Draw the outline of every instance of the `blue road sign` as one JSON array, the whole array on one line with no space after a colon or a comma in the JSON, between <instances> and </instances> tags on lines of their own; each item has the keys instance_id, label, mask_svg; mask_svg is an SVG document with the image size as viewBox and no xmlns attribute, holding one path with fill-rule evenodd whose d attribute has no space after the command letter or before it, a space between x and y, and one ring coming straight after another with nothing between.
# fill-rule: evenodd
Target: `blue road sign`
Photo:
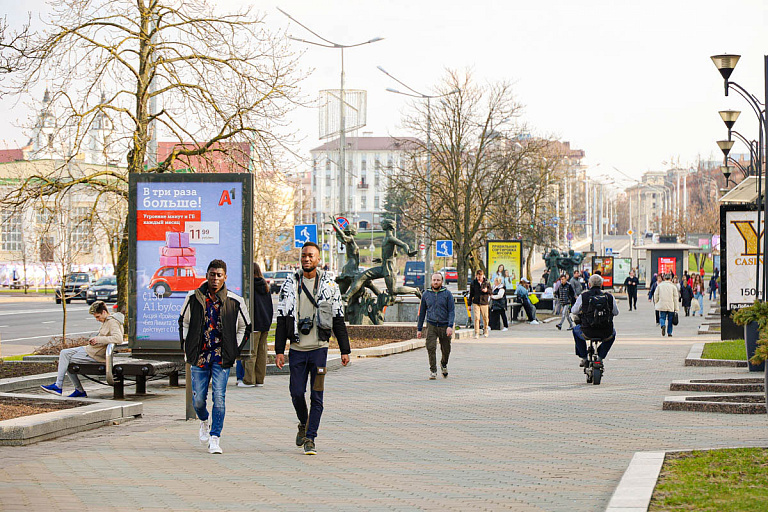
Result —
<instances>
[{"instance_id":1,"label":"blue road sign","mask_svg":"<svg viewBox=\"0 0 768 512\"><path fill-rule=\"evenodd\" d=\"M339 226L343 231L349 224L349 220L344 217L338 217L336 220Z\"/></svg>"},{"instance_id":2,"label":"blue road sign","mask_svg":"<svg viewBox=\"0 0 768 512\"><path fill-rule=\"evenodd\" d=\"M605 253L608 257L609 256L613 255L613 249L611 248L605 248Z\"/></svg>"},{"instance_id":3,"label":"blue road sign","mask_svg":"<svg viewBox=\"0 0 768 512\"><path fill-rule=\"evenodd\" d=\"M303 244L310 241L316 243L318 239L317 229L317 225L313 224L309 224L305 225L294 225L294 248L301 248Z\"/></svg>"},{"instance_id":4,"label":"blue road sign","mask_svg":"<svg viewBox=\"0 0 768 512\"><path fill-rule=\"evenodd\" d=\"M328 252L326 251L330 251L330 244L326 243L323 243L322 246L322 250Z\"/></svg>"},{"instance_id":5,"label":"blue road sign","mask_svg":"<svg viewBox=\"0 0 768 512\"><path fill-rule=\"evenodd\" d=\"M568 232L566 236L567 240L569 241L573 240L574 236L573 233Z\"/></svg>"},{"instance_id":6,"label":"blue road sign","mask_svg":"<svg viewBox=\"0 0 768 512\"><path fill-rule=\"evenodd\" d=\"M453 240L436 240L436 257L453 257Z\"/></svg>"}]
</instances>

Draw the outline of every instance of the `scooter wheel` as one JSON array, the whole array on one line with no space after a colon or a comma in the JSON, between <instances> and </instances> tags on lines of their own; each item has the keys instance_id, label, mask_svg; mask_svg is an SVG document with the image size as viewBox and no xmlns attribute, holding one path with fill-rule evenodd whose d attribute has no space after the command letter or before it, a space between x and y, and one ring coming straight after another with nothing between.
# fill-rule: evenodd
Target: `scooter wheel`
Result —
<instances>
[{"instance_id":1,"label":"scooter wheel","mask_svg":"<svg viewBox=\"0 0 768 512\"><path fill-rule=\"evenodd\" d=\"M593 368L593 373L592 380L594 385L599 385L601 382L602 372L602 368Z\"/></svg>"}]
</instances>

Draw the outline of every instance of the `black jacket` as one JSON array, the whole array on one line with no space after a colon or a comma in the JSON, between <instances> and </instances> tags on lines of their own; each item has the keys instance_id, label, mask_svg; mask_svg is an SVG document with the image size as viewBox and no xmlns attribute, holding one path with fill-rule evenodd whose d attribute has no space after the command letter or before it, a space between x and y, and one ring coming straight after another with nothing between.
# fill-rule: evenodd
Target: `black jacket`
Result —
<instances>
[{"instance_id":1,"label":"black jacket","mask_svg":"<svg viewBox=\"0 0 768 512\"><path fill-rule=\"evenodd\" d=\"M488 305L491 293L491 286L487 279L484 279L481 284L475 277L472 282L470 288L470 298L472 304L484 305Z\"/></svg>"},{"instance_id":2,"label":"black jacket","mask_svg":"<svg viewBox=\"0 0 768 512\"><path fill-rule=\"evenodd\" d=\"M273 309L272 296L266 281L262 278L254 278L253 299L253 332L268 332L271 326L273 314Z\"/></svg>"},{"instance_id":3,"label":"black jacket","mask_svg":"<svg viewBox=\"0 0 768 512\"><path fill-rule=\"evenodd\" d=\"M242 297L228 291L225 286L216 294L222 301L220 312L222 343L222 368L231 368L249 338L251 327L248 310ZM182 307L182 312L179 318L179 328L181 347L185 354L186 362L195 366L200 354L205 327L205 298L208 293L208 285L205 281L198 289L189 292Z\"/></svg>"},{"instance_id":4,"label":"black jacket","mask_svg":"<svg viewBox=\"0 0 768 512\"><path fill-rule=\"evenodd\" d=\"M680 300L684 308L691 307L691 302L693 298L693 291L691 287L686 283L685 285L681 285L680 294Z\"/></svg>"},{"instance_id":5,"label":"black jacket","mask_svg":"<svg viewBox=\"0 0 768 512\"><path fill-rule=\"evenodd\" d=\"M594 287L582 294L580 299L582 300L579 314L580 316L582 332L586 338L607 338L611 336L614 330L613 321L613 312L615 309L615 303L612 295L605 293L598 287ZM601 328L600 327L591 325L589 309L588 305L591 298L597 295L603 295L607 297L609 306L612 312L610 324Z\"/></svg>"}]
</instances>

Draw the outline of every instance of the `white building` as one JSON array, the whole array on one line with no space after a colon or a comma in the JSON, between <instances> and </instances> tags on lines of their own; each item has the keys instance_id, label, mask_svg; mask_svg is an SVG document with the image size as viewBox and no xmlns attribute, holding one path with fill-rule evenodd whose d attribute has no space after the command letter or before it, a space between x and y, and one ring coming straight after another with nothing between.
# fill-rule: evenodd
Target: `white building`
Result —
<instances>
[{"instance_id":1,"label":"white building","mask_svg":"<svg viewBox=\"0 0 768 512\"><path fill-rule=\"evenodd\" d=\"M389 177L405 165L406 151L414 148L408 143L417 140L412 138L381 137L365 136L365 132L363 137L347 137L346 159L347 163L345 171L347 177L346 190L347 204L345 210L349 220L362 229L370 228L371 222L376 227L379 223L384 207ZM327 220L329 215L338 213L341 209L339 205L339 171L337 163L340 155L338 138L311 150L312 167L308 193L311 200L307 202L312 215L311 222L321 225Z\"/></svg>"}]
</instances>

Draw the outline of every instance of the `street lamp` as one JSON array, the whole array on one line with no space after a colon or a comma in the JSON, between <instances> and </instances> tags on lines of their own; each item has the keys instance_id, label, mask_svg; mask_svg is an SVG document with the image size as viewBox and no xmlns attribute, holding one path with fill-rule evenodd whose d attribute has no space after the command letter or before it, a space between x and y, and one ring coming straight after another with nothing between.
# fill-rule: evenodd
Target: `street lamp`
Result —
<instances>
[{"instance_id":1,"label":"street lamp","mask_svg":"<svg viewBox=\"0 0 768 512\"><path fill-rule=\"evenodd\" d=\"M426 192L426 242L427 250L425 256L425 275L430 275L432 271L431 264L431 250L432 246L431 233L431 215L430 211L431 191L431 100L442 98L461 92L458 88L446 93L438 95L427 95L415 90L388 72L381 66L376 66L380 71L407 89L412 92L402 92L393 88L386 88L386 92L427 100L427 172L426 179L427 183ZM425 289L427 286L427 278L426 277L424 283Z\"/></svg>"},{"instance_id":2,"label":"street lamp","mask_svg":"<svg viewBox=\"0 0 768 512\"><path fill-rule=\"evenodd\" d=\"M732 175L733 166L725 165L719 167L722 173L726 179L726 189L728 186L729 180L731 173Z\"/></svg>"},{"instance_id":3,"label":"street lamp","mask_svg":"<svg viewBox=\"0 0 768 512\"><path fill-rule=\"evenodd\" d=\"M764 155L768 155L768 149L763 145L768 142L768 117L765 110L765 105L768 101L768 55L764 55L764 79L765 103L760 102L756 96L750 93L743 87L730 79L736 65L740 59L740 55L730 54L711 55L711 59L720 73L724 81L724 93L727 97L730 90L734 90L747 101L757 117L759 124L759 132L757 158L759 183L762 179L761 173ZM763 201L763 210L768 209L768 197L761 199L759 190L756 201L758 206L758 223L756 227L757 232L761 231L759 218L761 201ZM766 282L760 283L758 267L756 283L756 297L762 283L762 300L766 301ZM768 259L763 257L763 280L768 279ZM768 254L768 237L763 236L763 255ZM756 262L759 267L760 261L759 248ZM725 163L727 168L727 152L723 150L726 157ZM768 179L768 172L765 172L765 179ZM768 182L765 189L768 190ZM731 120L735 122L735 118Z\"/></svg>"},{"instance_id":4,"label":"street lamp","mask_svg":"<svg viewBox=\"0 0 768 512\"><path fill-rule=\"evenodd\" d=\"M321 36L306 26L278 7L278 11L322 41L323 43L288 36L289 39L300 42L326 48L339 49L341 53L340 107L339 120L340 127L339 135L340 160L338 165L340 181L339 185L340 189L340 209L339 214L343 216L346 210L346 137L345 114L345 98L344 49L356 47L380 41L384 38L378 37L358 43L347 45L343 45L329 40Z\"/></svg>"}]
</instances>

